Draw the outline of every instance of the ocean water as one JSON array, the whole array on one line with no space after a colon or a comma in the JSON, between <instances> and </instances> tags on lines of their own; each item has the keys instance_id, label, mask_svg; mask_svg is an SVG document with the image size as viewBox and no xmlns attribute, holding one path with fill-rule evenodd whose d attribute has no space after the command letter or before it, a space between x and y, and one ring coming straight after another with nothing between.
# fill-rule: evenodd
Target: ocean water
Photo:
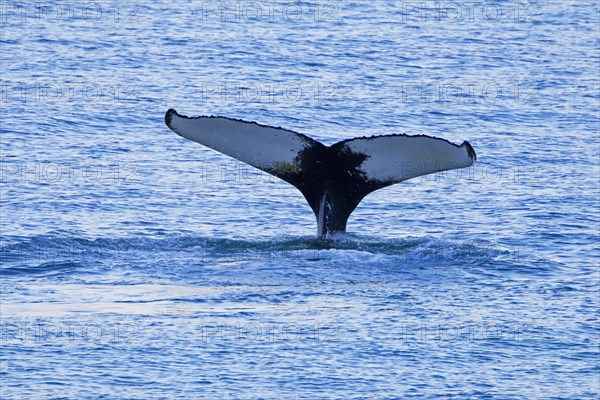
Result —
<instances>
[{"instance_id":1,"label":"ocean water","mask_svg":"<svg viewBox=\"0 0 600 400\"><path fill-rule=\"evenodd\" d=\"M0 396L4 399L271 399L410 398L438 399L592 399L600 395L599 319L600 277L599 6L596 1L494 2L325 1L321 2L203 1L165 2L2 2L0 19L1 247ZM282 181L180 137L167 129L162 118L169 107L188 115L224 115L292 129L329 144L357 136L398 133L434 135L459 143L468 139L479 155L474 167L419 178L375 192L364 199L349 221L348 233L325 240L315 239L316 219L298 191Z\"/></svg>"}]
</instances>

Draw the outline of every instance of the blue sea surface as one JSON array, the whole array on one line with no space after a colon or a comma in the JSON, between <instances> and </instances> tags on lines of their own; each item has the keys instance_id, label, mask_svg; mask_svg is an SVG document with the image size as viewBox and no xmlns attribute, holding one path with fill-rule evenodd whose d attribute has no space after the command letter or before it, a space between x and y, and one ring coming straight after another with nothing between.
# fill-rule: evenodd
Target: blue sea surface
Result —
<instances>
[{"instance_id":1,"label":"blue sea surface","mask_svg":"<svg viewBox=\"0 0 600 400\"><path fill-rule=\"evenodd\" d=\"M599 3L595 1L494 2L305 1L187 1L159 2L2 2L0 20L1 245L0 260L0 395L1 399L591 399L600 397L600 106ZM351 137L400 133L433 135L458 143L468 139L479 155L473 167L418 178L369 194L350 217L347 233L316 240L316 219L300 193L283 181L174 134L164 125L164 113L171 107L186 115L221 115L297 130L329 145Z\"/></svg>"}]
</instances>

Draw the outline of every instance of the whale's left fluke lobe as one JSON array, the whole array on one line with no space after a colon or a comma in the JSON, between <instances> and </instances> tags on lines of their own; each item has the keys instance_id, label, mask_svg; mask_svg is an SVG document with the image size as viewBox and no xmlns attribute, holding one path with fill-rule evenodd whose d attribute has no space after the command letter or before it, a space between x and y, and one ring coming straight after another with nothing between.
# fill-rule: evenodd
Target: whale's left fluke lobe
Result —
<instances>
[{"instance_id":1,"label":"whale's left fluke lobe","mask_svg":"<svg viewBox=\"0 0 600 400\"><path fill-rule=\"evenodd\" d=\"M249 122L223 117L206 116L198 117L187 117L179 114L171 108L165 115L165 122L168 127L180 136L196 142L239 160L283 179L296 186L293 172L298 170L297 160L302 153L315 148L325 148L325 146L307 136L281 128L261 125L254 122Z\"/></svg>"},{"instance_id":2,"label":"whale's left fluke lobe","mask_svg":"<svg viewBox=\"0 0 600 400\"><path fill-rule=\"evenodd\" d=\"M332 232L345 231L347 220L352 212L365 196L375 190L419 176L442 171L467 167L473 164L477 156L468 141L459 146L443 139L421 135L391 135L345 140L328 147L305 135L284 129L223 117L206 116L198 117L186 117L171 109L165 115L166 125L177 134L258 168L286 181L300 190L316 215L319 235L324 236Z\"/></svg>"}]
</instances>

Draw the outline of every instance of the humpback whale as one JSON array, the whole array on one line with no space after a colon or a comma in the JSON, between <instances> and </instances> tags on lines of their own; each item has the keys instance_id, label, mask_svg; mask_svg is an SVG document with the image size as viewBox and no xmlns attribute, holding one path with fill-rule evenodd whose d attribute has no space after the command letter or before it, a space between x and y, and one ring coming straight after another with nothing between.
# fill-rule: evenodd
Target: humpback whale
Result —
<instances>
[{"instance_id":1,"label":"humpback whale","mask_svg":"<svg viewBox=\"0 0 600 400\"><path fill-rule=\"evenodd\" d=\"M165 124L178 135L237 159L286 181L298 189L304 196L316 216L319 236L324 238L331 233L345 231L348 218L364 197L374 191L413 178L432 173L471 166L476 158L476 154L469 142L464 141L460 146L444 139L423 135L396 134L348 139L327 146L303 134L280 128L226 117L214 116L187 117L172 109L168 109L165 116Z\"/></svg>"}]
</instances>

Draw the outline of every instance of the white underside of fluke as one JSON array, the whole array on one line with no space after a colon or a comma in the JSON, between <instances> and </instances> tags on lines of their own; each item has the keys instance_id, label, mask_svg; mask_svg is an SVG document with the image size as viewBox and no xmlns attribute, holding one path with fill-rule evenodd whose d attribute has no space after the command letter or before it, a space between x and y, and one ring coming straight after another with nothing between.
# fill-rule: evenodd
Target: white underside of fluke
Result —
<instances>
[{"instance_id":1,"label":"white underside of fluke","mask_svg":"<svg viewBox=\"0 0 600 400\"><path fill-rule=\"evenodd\" d=\"M347 141L346 145L354 152L364 154L368 156L359 168L369 180L389 181L399 182L420 176L441 171L467 167L473 164L473 158L469 155L465 146L458 146L443 139L433 137L423 136L391 135L393 136L382 136L371 138L360 138Z\"/></svg>"},{"instance_id":2,"label":"white underside of fluke","mask_svg":"<svg viewBox=\"0 0 600 400\"><path fill-rule=\"evenodd\" d=\"M282 163L289 164L293 162L298 153L307 146L307 142L297 133L279 128L265 126L254 123L231 119L223 117L210 117L188 118L172 113L170 128L181 136L261 169L272 168Z\"/></svg>"}]
</instances>

